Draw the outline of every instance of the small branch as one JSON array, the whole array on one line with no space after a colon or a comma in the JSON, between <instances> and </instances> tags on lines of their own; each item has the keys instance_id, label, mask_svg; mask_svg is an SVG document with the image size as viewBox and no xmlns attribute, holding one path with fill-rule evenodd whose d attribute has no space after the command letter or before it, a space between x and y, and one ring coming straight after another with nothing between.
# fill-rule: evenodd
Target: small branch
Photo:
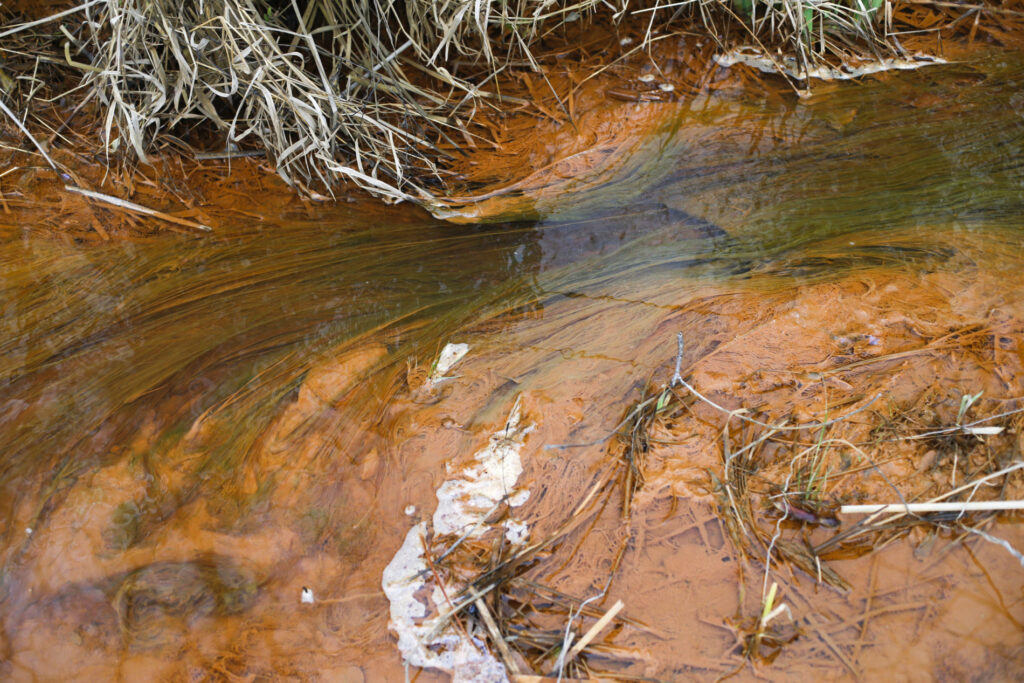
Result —
<instances>
[{"instance_id":1,"label":"small branch","mask_svg":"<svg viewBox=\"0 0 1024 683\"><path fill-rule=\"evenodd\" d=\"M921 513L986 511L1007 510L1024 510L1024 500L1016 500L1014 501L991 501L932 503L909 503L850 505L841 506L839 514L868 514L904 512L910 514Z\"/></svg>"},{"instance_id":2,"label":"small branch","mask_svg":"<svg viewBox=\"0 0 1024 683\"><path fill-rule=\"evenodd\" d=\"M847 541L894 522L914 513L907 510L907 505L899 504L893 514L878 521L885 512L874 512L868 517L858 522L849 529L828 539L822 543L812 548L814 554L819 555L840 542ZM986 482L1020 469L1024 468L1024 461L1016 461L1011 465L954 489L925 502L925 504L935 504L968 490L972 490L970 495L973 496L975 491Z\"/></svg>"},{"instance_id":3,"label":"small branch","mask_svg":"<svg viewBox=\"0 0 1024 683\"><path fill-rule=\"evenodd\" d=\"M881 391L865 404L846 414L828 421L818 423L785 427L778 425L773 425L742 415L740 410L729 410L714 402L699 392L692 386L681 378L677 382L700 400L731 417L735 416L741 420L767 428L782 431L795 431L812 430L827 427L845 420L865 410L882 396Z\"/></svg>"},{"instance_id":4,"label":"small branch","mask_svg":"<svg viewBox=\"0 0 1024 683\"><path fill-rule=\"evenodd\" d=\"M671 379L669 386L671 388L683 382L683 379L681 375L681 367L684 349L684 341L682 331L677 334L677 353L674 373Z\"/></svg>"},{"instance_id":5,"label":"small branch","mask_svg":"<svg viewBox=\"0 0 1024 683\"><path fill-rule=\"evenodd\" d=\"M598 634L602 630L606 627L624 606L622 601L618 600L587 632L572 648L563 660L563 664L567 664L577 657L580 653Z\"/></svg>"}]
</instances>

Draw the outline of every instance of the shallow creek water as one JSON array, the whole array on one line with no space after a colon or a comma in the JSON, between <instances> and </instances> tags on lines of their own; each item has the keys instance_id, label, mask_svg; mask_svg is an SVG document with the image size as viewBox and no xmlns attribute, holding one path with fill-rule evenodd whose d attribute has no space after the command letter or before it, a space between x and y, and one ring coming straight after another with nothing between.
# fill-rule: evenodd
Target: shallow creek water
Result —
<instances>
[{"instance_id":1,"label":"shallow creek water","mask_svg":"<svg viewBox=\"0 0 1024 683\"><path fill-rule=\"evenodd\" d=\"M985 391L970 415L978 418L1021 407L1024 379L1024 66L1019 55L989 54L964 62L822 88L810 100L723 90L672 106L673 124L636 165L627 206L608 187L536 200L540 222L465 227L440 224L412 208L328 207L193 238L176 235L115 244L77 245L24 232L0 243L0 633L0 677L11 680L192 680L211 679L433 680L445 674L402 667L381 576L415 523L431 520L441 484L463 472L520 401L523 422L521 488L531 494L513 513L535 539L551 533L615 467L622 450L605 439L649 386L662 387L672 375L678 332L686 341L680 369L687 382L728 410L748 408L765 421L819 422L882 395L842 437L861 444L878 439L877 426L912 414L908 429L956 418L961 395ZM592 603L600 613L621 598L628 620L604 631L583 658L596 674L664 680L716 678L739 668L742 621L760 613L765 564L741 557L714 490L722 465L722 412L693 401L654 426L642 484L627 506L610 485L581 525L532 561L526 577ZM919 526L874 550L828 561L849 587L842 591L783 561L768 566L799 635L773 660L743 667L739 677L1018 677L1024 662L1024 566L1001 545L947 528L935 533ZM888 453L887 479L905 495L929 498L953 487L947 471L921 466L922 452L903 445ZM835 482L833 495L894 503L896 493L869 469ZM977 458L1005 464L1021 458L1018 420L1007 430L953 475L963 484ZM469 344L469 352L440 383L425 380L438 353L450 341ZM1024 549L1020 516L1007 513L982 529ZM565 611L537 609L536 630L564 630ZM789 524L789 538L819 543L829 529ZM768 452L761 465L766 478L793 465ZM755 512L770 535L779 528L767 502ZM1003 493L1022 497L1019 470Z\"/></svg>"}]
</instances>

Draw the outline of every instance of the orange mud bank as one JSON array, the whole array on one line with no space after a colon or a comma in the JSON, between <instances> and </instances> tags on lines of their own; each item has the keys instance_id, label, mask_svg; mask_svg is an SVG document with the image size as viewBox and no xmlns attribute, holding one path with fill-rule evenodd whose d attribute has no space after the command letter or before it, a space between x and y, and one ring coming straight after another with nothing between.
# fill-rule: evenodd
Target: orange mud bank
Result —
<instances>
[{"instance_id":1,"label":"orange mud bank","mask_svg":"<svg viewBox=\"0 0 1024 683\"><path fill-rule=\"evenodd\" d=\"M793 91L781 78L764 86L746 68L724 69L713 63L714 45L679 32L660 36L646 52L638 48L643 31L610 31L598 26L578 45L572 36L556 39L547 54L538 56L545 65L541 74L520 67L499 88L515 103L501 110L480 107L465 145L456 149L438 141L444 180L434 179L435 197L422 206L452 224L534 220L566 204L568 198L588 191L607 190L602 206L629 201L641 180L662 177L669 171L664 159L690 102L697 98L696 109L705 107L708 94L719 90L749 98L762 94L782 103ZM33 113L46 123L36 136L61 169L54 171L17 129L2 121L4 133L21 145L0 149L0 162L6 171L0 178L0 234L14 235L26 229L87 241L146 236L165 231L187 234L229 230L240 222L265 220L269 216L300 214L319 204L377 201L358 188L344 183L332 190L287 187L271 163L258 154L231 159L215 158L223 145L200 132L185 135L193 145L170 135L143 163L102 148L104 118L93 102L79 112L57 108ZM711 130L690 119L692 145L729 136L728 131ZM159 212L156 221L116 200ZM70 184L107 198L88 197L67 189ZM714 106L699 119L714 120L722 107Z\"/></svg>"},{"instance_id":2,"label":"orange mud bank","mask_svg":"<svg viewBox=\"0 0 1024 683\"><path fill-rule=\"evenodd\" d=\"M628 203L651 182L668 175L680 148L690 147L702 161L733 147L759 148L762 136L800 136L804 131L759 131L751 137L748 104L754 100L776 109L794 108L801 95L821 104L839 84L815 81L812 87L746 66L721 67L714 58L722 50L698 31L653 29L651 44L642 46L647 22L635 21L611 28L598 24L585 29L578 26L545 41L537 55L539 71L520 64L502 75L498 89L508 100L501 108L482 102L458 148L447 139L434 141L441 177L423 180L435 195L420 204L437 218L463 224L534 220L577 206L575 196L590 193L589 210ZM94 102L84 102L80 111L63 98L49 109L35 111L28 123L37 139L61 168L53 170L18 129L4 121L4 134L17 143L0 150L0 235L30 229L82 240L106 240L169 231L194 234L207 228L228 230L239 221L257 220L321 203L364 201L369 195L354 186L288 188L258 150L241 151L241 158L222 159L223 144L216 134L202 129L175 131L160 140L145 163L103 149L104 115ZM1000 23L1010 20L1000 14L967 32L951 6L941 18L907 4L899 9L908 23L934 26L944 18L950 26L940 32L901 37L908 54L927 54L957 62L997 45L1020 46L1018 35ZM926 95L904 103L924 118L937 99ZM71 89L75 83L69 74L54 70L51 87ZM11 8L31 16L42 15L58 2ZM835 113L837 129L859 115L856 109ZM71 185L106 197L88 197L66 187ZM732 112L737 120L723 127L723 117ZM900 77L883 73L866 80ZM737 226L721 226L731 233L742 230Z\"/></svg>"},{"instance_id":3,"label":"orange mud bank","mask_svg":"<svg viewBox=\"0 0 1024 683\"><path fill-rule=\"evenodd\" d=\"M582 634L618 599L626 607L584 652L574 675L626 680L714 679L738 670L738 678L1014 678L1021 672L1024 607L1019 560L989 537L1024 547L1019 515L930 517L845 537L860 518L836 513L838 503L924 501L1020 462L1024 387L1024 309L1017 239L938 232L916 261L890 263L884 254L901 244L899 234L857 248L883 255L876 264L849 264L849 237L820 243L802 258L753 268L746 283L710 287L695 280L639 277L602 291L550 293L541 307L493 316L451 336L471 348L446 380L424 382L427 366L373 370L387 354L386 339L350 342L315 363L229 473L197 469L227 418L206 410L161 458L151 458L147 424L98 467L57 482L25 478L3 535L4 584L0 673L8 680L57 679L147 680L289 678L308 680L403 680L380 577L413 524L434 514L439 486L467 469L492 434L500 432L517 397L522 401L524 504L493 510L480 537L427 536L434 578L456 591L516 552L495 524L508 516L526 524L536 551L500 579L488 602L508 634L518 670L548 673L553 662L540 645L562 639L571 602L599 595L572 629ZM678 384L652 416L636 439L608 437L642 398L660 395L673 373L678 332L685 338L680 375L705 401ZM1020 499L1024 493L1024 470L989 479L955 498ZM786 605L755 642L764 586L778 583L774 606ZM956 430L919 439L919 434L1003 414L986 424L1004 429L983 437ZM835 265L800 284L791 275L808 263ZM469 614L458 627L486 641L478 616ZM783 520L779 500L805 513ZM958 416L963 395L982 395ZM412 672L417 680L435 680L437 672ZM314 603L300 601L304 587L313 590ZM817 548L820 565L805 560Z\"/></svg>"}]
</instances>

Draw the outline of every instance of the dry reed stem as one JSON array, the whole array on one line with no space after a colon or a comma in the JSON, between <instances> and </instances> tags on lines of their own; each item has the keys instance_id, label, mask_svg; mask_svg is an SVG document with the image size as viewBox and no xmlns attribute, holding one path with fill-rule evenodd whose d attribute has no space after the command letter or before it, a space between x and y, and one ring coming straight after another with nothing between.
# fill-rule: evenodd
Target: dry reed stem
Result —
<instances>
[{"instance_id":1,"label":"dry reed stem","mask_svg":"<svg viewBox=\"0 0 1024 683\"><path fill-rule=\"evenodd\" d=\"M625 606L621 600L617 600L613 606L607 610L603 616L576 642L562 661L563 664L567 664L573 661L590 643L616 616Z\"/></svg>"},{"instance_id":2,"label":"dry reed stem","mask_svg":"<svg viewBox=\"0 0 1024 683\"><path fill-rule=\"evenodd\" d=\"M881 513L904 512L908 514L919 514L941 512L958 512L1020 510L1024 510L1024 500L1013 500L1011 501L955 502L951 503L908 503L845 505L840 507L839 514L876 514Z\"/></svg>"},{"instance_id":3,"label":"dry reed stem","mask_svg":"<svg viewBox=\"0 0 1024 683\"><path fill-rule=\"evenodd\" d=\"M212 231L211 227L143 206L133 202L109 195L80 188L66 185L65 190L82 195L88 198L135 213L152 216L169 222L204 231Z\"/></svg>"}]
</instances>

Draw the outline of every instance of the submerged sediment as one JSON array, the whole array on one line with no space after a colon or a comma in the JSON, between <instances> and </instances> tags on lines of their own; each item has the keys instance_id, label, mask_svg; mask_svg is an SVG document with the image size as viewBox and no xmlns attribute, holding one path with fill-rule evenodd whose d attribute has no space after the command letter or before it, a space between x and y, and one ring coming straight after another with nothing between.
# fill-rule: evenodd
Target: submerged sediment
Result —
<instances>
[{"instance_id":1,"label":"submerged sediment","mask_svg":"<svg viewBox=\"0 0 1024 683\"><path fill-rule=\"evenodd\" d=\"M768 264L746 288L649 291L641 298L662 305L645 310L610 307L593 293L547 305L543 320L506 320L501 355L467 359L459 387L437 409L458 412L488 404L507 376L545 409L530 442L526 477L533 494L523 511L536 539L559 538L542 556L508 575L496 575L491 555L471 555L441 571L501 578L473 582L467 591L486 585L509 646L538 674L558 665L549 650L567 627L581 635L618 599L626 604L616 628L572 675L716 676L771 661L759 674L789 678L819 671L831 676L930 675L973 669L1006 676L1019 664L1020 647L1006 647L1024 606L1006 592L1021 568L1014 551L1024 540L1015 519L990 512L868 520L839 512L841 504L931 500L1017 500L1024 496L1020 443L1024 366L1018 343L1024 331L1024 309L1003 294L1022 288L1009 261L993 268L1000 246L934 232L931 256L903 273L878 266L845 266L840 244L822 245L806 258L837 263L804 285L787 286L783 277L795 264ZM642 434L631 432L637 400L653 409ZM988 608L968 597L991 589L1010 601ZM678 365L681 382L671 382L678 331L687 341ZM780 608L769 623L763 620L764 599L774 583L770 608ZM577 626L574 614L588 598L598 598ZM973 433L979 423L1000 429ZM1010 552L988 537L1007 541Z\"/></svg>"},{"instance_id":2,"label":"submerged sediment","mask_svg":"<svg viewBox=\"0 0 1024 683\"><path fill-rule=\"evenodd\" d=\"M870 519L842 511L848 504L1018 501L1024 494L1021 429L1024 364L1020 231L1021 71L1019 54L995 51L923 70L822 86L800 99L788 83L713 64L710 44L694 59L692 36L583 83L580 71L546 72L569 114L531 77L521 83L547 117L495 115L494 149L450 162L468 188L463 219L530 217L530 222L453 227L411 209L303 201L252 159L204 160L179 168L172 153L134 171L111 174L91 158L75 181L137 200L215 230L209 234L171 221L178 235L61 189L67 181L22 160L0 178L0 289L6 302L0 371L0 678L326 678L347 681L493 677L722 678L1014 677L1021 664L1020 512L889 513ZM65 147L48 152L62 168L84 162ZM169 197L159 183L193 175Z\"/></svg>"}]
</instances>

